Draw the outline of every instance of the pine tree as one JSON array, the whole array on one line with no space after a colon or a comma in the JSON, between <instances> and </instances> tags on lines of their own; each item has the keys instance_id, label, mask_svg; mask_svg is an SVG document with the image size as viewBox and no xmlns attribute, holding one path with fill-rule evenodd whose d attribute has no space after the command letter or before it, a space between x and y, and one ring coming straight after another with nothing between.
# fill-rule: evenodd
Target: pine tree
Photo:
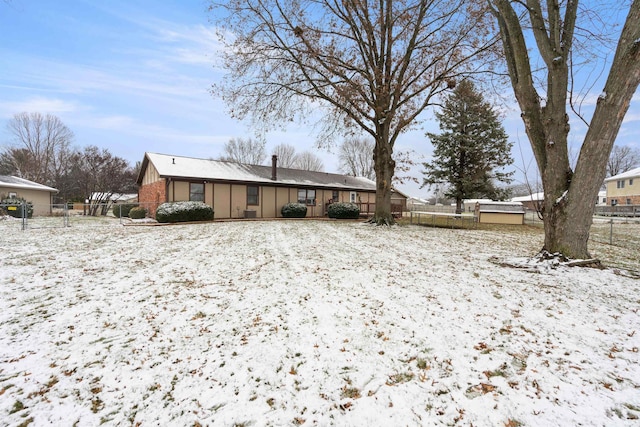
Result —
<instances>
[{"instance_id":1,"label":"pine tree","mask_svg":"<svg viewBox=\"0 0 640 427\"><path fill-rule=\"evenodd\" d=\"M509 142L497 113L470 81L462 81L445 100L441 111L435 113L441 132L440 134L426 133L434 147L433 162L424 163L424 172L423 186L446 183L449 187L444 196L456 200L456 213L462 213L462 199L479 198L504 199L507 195L505 191L496 186L498 182L509 183L514 172L503 172L504 168L514 162L509 152L513 144Z\"/></svg>"}]
</instances>

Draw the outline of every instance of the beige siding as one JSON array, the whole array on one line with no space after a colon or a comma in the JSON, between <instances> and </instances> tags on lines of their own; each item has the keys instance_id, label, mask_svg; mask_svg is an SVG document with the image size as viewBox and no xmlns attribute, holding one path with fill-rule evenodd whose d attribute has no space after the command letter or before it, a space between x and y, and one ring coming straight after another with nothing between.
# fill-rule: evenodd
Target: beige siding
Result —
<instances>
[{"instance_id":1,"label":"beige siding","mask_svg":"<svg viewBox=\"0 0 640 427\"><path fill-rule=\"evenodd\" d=\"M146 170L142 180L142 185L145 185L153 183L161 179L154 165L150 162L149 162Z\"/></svg>"},{"instance_id":2,"label":"beige siding","mask_svg":"<svg viewBox=\"0 0 640 427\"><path fill-rule=\"evenodd\" d=\"M246 210L256 211L256 218L274 218L281 217L281 209L286 203L298 202L298 188L294 187L259 186L258 205L247 205L247 184L207 183L204 191L205 203L213 207L216 219L244 218ZM307 217L321 217L326 215L326 205L333 195L333 190L316 188L316 206L308 206ZM172 201L189 201L190 186L188 181L176 181L169 182L167 200ZM357 196L362 203L375 203L375 192L357 192ZM339 201L347 203L350 199L351 191L341 190L339 194Z\"/></svg>"},{"instance_id":3,"label":"beige siding","mask_svg":"<svg viewBox=\"0 0 640 427\"><path fill-rule=\"evenodd\" d=\"M483 212L481 211L479 215L479 223L499 224L503 224L520 225L524 224L524 213L520 213L492 212Z\"/></svg>"},{"instance_id":4,"label":"beige siding","mask_svg":"<svg viewBox=\"0 0 640 427\"><path fill-rule=\"evenodd\" d=\"M246 208L246 185L242 185L234 184L231 191L231 206L232 210L231 214L231 218L244 218L244 211Z\"/></svg>"},{"instance_id":5,"label":"beige siding","mask_svg":"<svg viewBox=\"0 0 640 427\"><path fill-rule=\"evenodd\" d=\"M215 218L231 218L231 208L229 192L230 192L230 184L223 184L218 183L214 184L213 197L213 206Z\"/></svg>"},{"instance_id":6,"label":"beige siding","mask_svg":"<svg viewBox=\"0 0 640 427\"><path fill-rule=\"evenodd\" d=\"M263 218L273 218L278 216L276 196L277 189L274 187L260 187L260 197L261 209L258 209L257 216Z\"/></svg>"},{"instance_id":7,"label":"beige siding","mask_svg":"<svg viewBox=\"0 0 640 427\"><path fill-rule=\"evenodd\" d=\"M189 201L189 182L175 181L171 181L169 188L169 199L173 201Z\"/></svg>"},{"instance_id":8,"label":"beige siding","mask_svg":"<svg viewBox=\"0 0 640 427\"><path fill-rule=\"evenodd\" d=\"M611 205L610 204L610 199L618 199L618 204L625 204L625 200L635 195L636 196L640 195L640 176L632 179L633 184L630 184L630 179L628 178L624 180L624 188L617 188L617 184L618 180L611 181L607 182L606 186L606 190L607 204Z\"/></svg>"}]
</instances>

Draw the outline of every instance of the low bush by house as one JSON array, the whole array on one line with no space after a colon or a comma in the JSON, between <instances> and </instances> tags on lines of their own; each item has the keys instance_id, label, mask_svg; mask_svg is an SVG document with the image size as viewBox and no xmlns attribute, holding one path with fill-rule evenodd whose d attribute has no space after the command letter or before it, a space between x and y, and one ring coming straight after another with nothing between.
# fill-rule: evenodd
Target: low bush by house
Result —
<instances>
[{"instance_id":1,"label":"low bush by house","mask_svg":"<svg viewBox=\"0 0 640 427\"><path fill-rule=\"evenodd\" d=\"M282 206L281 213L284 218L302 218L306 217L307 210L307 206L303 204L299 203L289 203Z\"/></svg>"},{"instance_id":2,"label":"low bush by house","mask_svg":"<svg viewBox=\"0 0 640 427\"><path fill-rule=\"evenodd\" d=\"M156 220L162 223L177 222L200 221L206 221L213 220L214 216L214 212L211 207L202 202L184 201L180 202L169 202L161 204L156 211Z\"/></svg>"},{"instance_id":3,"label":"low bush by house","mask_svg":"<svg viewBox=\"0 0 640 427\"><path fill-rule=\"evenodd\" d=\"M328 206L327 211L329 218L342 219L355 219L359 218L360 210L356 204L352 203L333 203Z\"/></svg>"},{"instance_id":4,"label":"low bush by house","mask_svg":"<svg viewBox=\"0 0 640 427\"><path fill-rule=\"evenodd\" d=\"M137 206L136 204L114 204L112 208L112 212L115 217L129 217L129 214L131 210Z\"/></svg>"},{"instance_id":5,"label":"low bush by house","mask_svg":"<svg viewBox=\"0 0 640 427\"><path fill-rule=\"evenodd\" d=\"M23 203L26 209L27 218L31 218L33 214L33 206L32 202L28 202L23 198L2 198L0 201L0 215L8 215L17 218L23 218Z\"/></svg>"},{"instance_id":6,"label":"low bush by house","mask_svg":"<svg viewBox=\"0 0 640 427\"><path fill-rule=\"evenodd\" d=\"M132 207L128 213L128 216L132 219L142 219L146 217L146 213L147 213L146 209L142 207Z\"/></svg>"}]
</instances>

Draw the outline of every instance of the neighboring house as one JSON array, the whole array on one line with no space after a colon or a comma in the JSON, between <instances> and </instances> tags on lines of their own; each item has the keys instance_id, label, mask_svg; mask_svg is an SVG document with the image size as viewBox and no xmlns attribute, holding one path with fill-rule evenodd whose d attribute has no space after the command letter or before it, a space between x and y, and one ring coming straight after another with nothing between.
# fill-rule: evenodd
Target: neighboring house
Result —
<instances>
[{"instance_id":1,"label":"neighboring house","mask_svg":"<svg viewBox=\"0 0 640 427\"><path fill-rule=\"evenodd\" d=\"M93 192L87 201L87 205L82 207L83 211L89 208L89 212L92 216L98 214L105 215L112 209L113 205L120 204L130 204L137 203L138 198L138 194L127 194L103 192Z\"/></svg>"},{"instance_id":2,"label":"neighboring house","mask_svg":"<svg viewBox=\"0 0 640 427\"><path fill-rule=\"evenodd\" d=\"M524 196L515 197L510 200L513 202L519 202L528 210L538 211L541 210L544 200L544 192L539 192ZM596 201L596 206L606 206L607 196L605 191L599 191Z\"/></svg>"},{"instance_id":3,"label":"neighboring house","mask_svg":"<svg viewBox=\"0 0 640 427\"><path fill-rule=\"evenodd\" d=\"M410 197L406 199L406 206L407 210L412 211L422 211L426 210L429 205L429 203L427 200L416 197Z\"/></svg>"},{"instance_id":4,"label":"neighboring house","mask_svg":"<svg viewBox=\"0 0 640 427\"><path fill-rule=\"evenodd\" d=\"M523 196L515 197L510 200L513 202L521 202L525 209L535 211L539 211L542 207L544 200L544 192L534 193L529 195Z\"/></svg>"},{"instance_id":5,"label":"neighboring house","mask_svg":"<svg viewBox=\"0 0 640 427\"><path fill-rule=\"evenodd\" d=\"M462 204L462 211L465 212L474 212L476 207L477 202L478 203L490 203L494 202L490 199L463 199ZM456 203L452 203L451 206L454 208L456 208ZM454 210L455 213L455 209Z\"/></svg>"},{"instance_id":6,"label":"neighboring house","mask_svg":"<svg viewBox=\"0 0 640 427\"><path fill-rule=\"evenodd\" d=\"M0 197L5 198L22 198L33 204L34 211L33 215L47 215L52 213L53 196L59 190L35 182L13 176L0 175Z\"/></svg>"},{"instance_id":7,"label":"neighboring house","mask_svg":"<svg viewBox=\"0 0 640 427\"><path fill-rule=\"evenodd\" d=\"M271 166L250 165L230 162L151 153L145 153L137 180L139 186L138 199L142 207L146 207L153 217L158 205L165 202L182 201L201 201L213 207L216 219L233 218L272 218L281 217L281 207L288 203L297 202L307 204L307 217L321 217L325 215L328 204L335 202L352 202L360 205L361 212L374 212L376 183L366 178L277 167L277 157L273 156ZM406 209L406 196L396 190L392 196L393 211L400 213Z\"/></svg>"},{"instance_id":8,"label":"neighboring house","mask_svg":"<svg viewBox=\"0 0 640 427\"><path fill-rule=\"evenodd\" d=\"M605 179L606 191L606 201L608 206L635 205L640 205L640 168L636 168L628 171Z\"/></svg>"},{"instance_id":9,"label":"neighboring house","mask_svg":"<svg viewBox=\"0 0 640 427\"><path fill-rule=\"evenodd\" d=\"M89 200L90 202L94 200L107 200L108 203L118 204L127 203L137 203L138 194L127 194L115 193L111 194L101 193L92 193Z\"/></svg>"},{"instance_id":10,"label":"neighboring house","mask_svg":"<svg viewBox=\"0 0 640 427\"><path fill-rule=\"evenodd\" d=\"M477 218L479 223L503 224L522 225L525 223L525 209L522 203L517 201L508 202L488 201L480 199L476 203L474 213Z\"/></svg>"}]
</instances>

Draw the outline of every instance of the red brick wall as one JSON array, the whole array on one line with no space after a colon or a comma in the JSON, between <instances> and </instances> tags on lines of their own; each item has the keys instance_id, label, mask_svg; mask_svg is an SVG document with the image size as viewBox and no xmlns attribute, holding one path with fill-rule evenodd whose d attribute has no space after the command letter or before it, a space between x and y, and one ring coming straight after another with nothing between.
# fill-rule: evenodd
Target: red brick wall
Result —
<instances>
[{"instance_id":1,"label":"red brick wall","mask_svg":"<svg viewBox=\"0 0 640 427\"><path fill-rule=\"evenodd\" d=\"M155 212L158 206L166 201L166 191L165 180L163 179L150 184L142 185L139 190L139 202L141 206L147 209L150 217L155 218Z\"/></svg>"},{"instance_id":2,"label":"red brick wall","mask_svg":"<svg viewBox=\"0 0 640 427\"><path fill-rule=\"evenodd\" d=\"M625 195L621 196L615 196L607 197L607 205L611 206L612 204L612 200L617 200L617 205L620 206L627 205L627 199L631 199L631 205L640 205L640 195Z\"/></svg>"}]
</instances>

